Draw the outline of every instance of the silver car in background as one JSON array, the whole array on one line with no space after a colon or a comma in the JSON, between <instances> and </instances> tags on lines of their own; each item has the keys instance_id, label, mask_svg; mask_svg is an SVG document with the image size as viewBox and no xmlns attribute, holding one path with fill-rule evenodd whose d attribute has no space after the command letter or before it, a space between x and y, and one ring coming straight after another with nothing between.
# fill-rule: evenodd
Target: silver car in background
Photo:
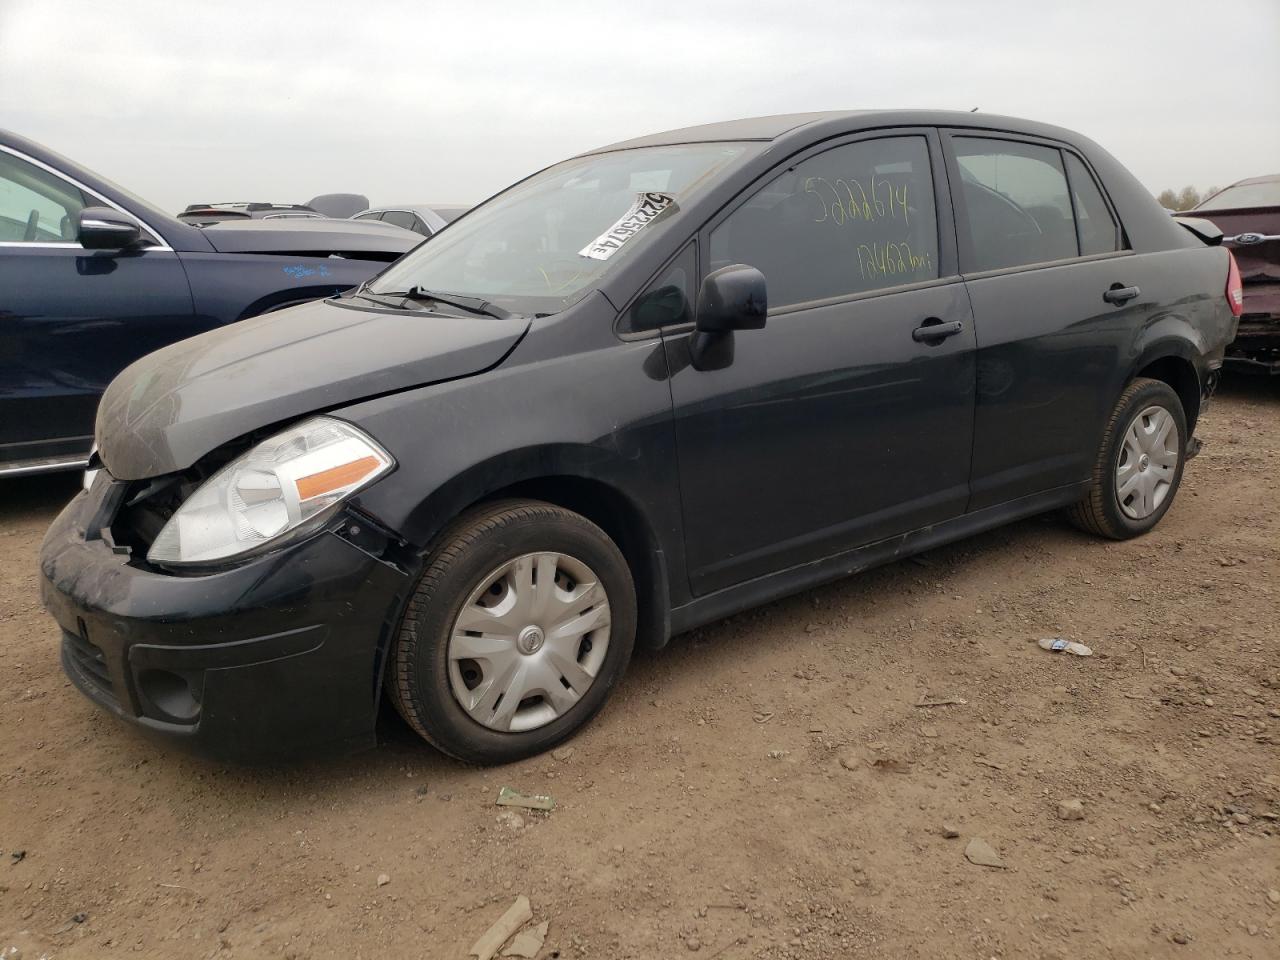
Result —
<instances>
[{"instance_id":1,"label":"silver car in background","mask_svg":"<svg viewBox=\"0 0 1280 960\"><path fill-rule=\"evenodd\" d=\"M471 208L466 205L450 204L446 205L404 204L372 208L354 215L353 219L380 220L429 237Z\"/></svg>"}]
</instances>

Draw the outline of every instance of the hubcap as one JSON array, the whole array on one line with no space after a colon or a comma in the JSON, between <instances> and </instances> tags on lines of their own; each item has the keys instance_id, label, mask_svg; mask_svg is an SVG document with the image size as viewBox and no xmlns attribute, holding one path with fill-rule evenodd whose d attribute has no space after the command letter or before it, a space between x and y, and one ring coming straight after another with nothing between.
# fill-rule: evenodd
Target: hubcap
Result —
<instances>
[{"instance_id":1,"label":"hubcap","mask_svg":"<svg viewBox=\"0 0 1280 960\"><path fill-rule=\"evenodd\" d=\"M452 627L447 654L450 685L454 697L473 719L490 729L503 732L523 732L544 726L567 712L586 694L605 661L611 625L609 601L603 586L589 566L568 555L548 552L517 556L485 576L472 590Z\"/></svg>"},{"instance_id":2,"label":"hubcap","mask_svg":"<svg viewBox=\"0 0 1280 960\"><path fill-rule=\"evenodd\" d=\"M1169 495L1181 454L1178 433L1173 415L1162 406L1151 406L1140 412L1130 423L1125 432L1115 471L1117 502L1123 513L1133 520L1145 519L1159 509Z\"/></svg>"}]
</instances>

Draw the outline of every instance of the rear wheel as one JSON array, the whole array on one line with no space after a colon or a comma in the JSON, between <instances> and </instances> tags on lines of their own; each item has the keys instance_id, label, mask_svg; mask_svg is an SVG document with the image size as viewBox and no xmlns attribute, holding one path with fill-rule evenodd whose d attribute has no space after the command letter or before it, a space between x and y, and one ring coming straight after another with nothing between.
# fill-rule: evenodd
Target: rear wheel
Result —
<instances>
[{"instance_id":1,"label":"rear wheel","mask_svg":"<svg viewBox=\"0 0 1280 960\"><path fill-rule=\"evenodd\" d=\"M487 506L461 518L442 537L411 600L389 660L388 687L397 709L418 733L447 754L476 764L509 762L544 751L570 735L598 710L630 660L635 634L635 593L630 572L620 551L601 529L576 513L539 501L506 501Z\"/></svg>"},{"instance_id":2,"label":"rear wheel","mask_svg":"<svg viewBox=\"0 0 1280 960\"><path fill-rule=\"evenodd\" d=\"M1074 524L1088 532L1113 539L1126 539L1145 533L1156 525L1171 506L1182 478L1187 442L1186 418L1179 398L1170 386L1158 380L1139 378L1130 383L1121 396L1109 420L1093 474L1093 485L1088 495L1071 509L1070 516Z\"/></svg>"}]
</instances>

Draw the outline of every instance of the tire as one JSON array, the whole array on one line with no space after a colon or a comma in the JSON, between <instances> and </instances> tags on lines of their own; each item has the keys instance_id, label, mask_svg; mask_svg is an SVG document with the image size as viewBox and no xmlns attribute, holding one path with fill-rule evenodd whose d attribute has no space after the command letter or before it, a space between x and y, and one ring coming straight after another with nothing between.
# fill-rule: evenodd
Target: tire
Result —
<instances>
[{"instance_id":1,"label":"tire","mask_svg":"<svg viewBox=\"0 0 1280 960\"><path fill-rule=\"evenodd\" d=\"M623 555L603 530L580 515L541 501L509 500L489 504L463 515L442 533L411 598L389 657L386 684L398 712L419 735L443 752L462 761L483 765L511 762L544 752L573 734L598 711L629 663L636 636L636 603L633 579ZM490 700L502 685L521 692L526 677L551 695ZM550 568L555 590L536 601L538 576ZM605 620L607 625L587 630L576 643L572 638L577 624ZM539 603L562 620L535 613L523 603ZM465 608L474 631L454 630ZM547 685L558 678L564 690ZM599 642L607 636L607 645L601 654ZM477 658L462 657L475 648Z\"/></svg>"},{"instance_id":2,"label":"tire","mask_svg":"<svg viewBox=\"0 0 1280 960\"><path fill-rule=\"evenodd\" d=\"M1151 530L1170 509L1180 484L1186 459L1187 433L1186 417L1178 395L1165 382L1137 377L1123 391L1108 421L1092 477L1092 486L1088 494L1069 510L1069 519L1080 529L1098 536L1118 540L1133 538ZM1127 465L1143 475L1135 479L1131 471L1123 484L1120 479L1120 470ZM1168 417L1168 435L1162 444L1154 434L1164 432L1162 417ZM1135 442L1130 435L1134 430L1142 439ZM1123 496L1120 490L1134 482ZM1151 449L1144 448L1141 443L1151 443Z\"/></svg>"}]
</instances>

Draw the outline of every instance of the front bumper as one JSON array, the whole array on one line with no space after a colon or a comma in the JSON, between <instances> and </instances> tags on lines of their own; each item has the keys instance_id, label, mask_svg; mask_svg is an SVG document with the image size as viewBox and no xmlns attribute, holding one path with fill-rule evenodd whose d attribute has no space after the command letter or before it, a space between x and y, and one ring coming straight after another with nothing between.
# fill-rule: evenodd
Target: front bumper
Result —
<instances>
[{"instance_id":1,"label":"front bumper","mask_svg":"<svg viewBox=\"0 0 1280 960\"><path fill-rule=\"evenodd\" d=\"M172 737L214 755L244 759L295 755L313 749L356 749L374 745L381 662L408 581L405 573L352 543L333 527L275 552L215 572L175 577L135 563L87 529L101 514L107 481L74 499L52 525L41 548L42 598L62 632L62 664L70 680L95 703L140 728Z\"/></svg>"}]
</instances>

